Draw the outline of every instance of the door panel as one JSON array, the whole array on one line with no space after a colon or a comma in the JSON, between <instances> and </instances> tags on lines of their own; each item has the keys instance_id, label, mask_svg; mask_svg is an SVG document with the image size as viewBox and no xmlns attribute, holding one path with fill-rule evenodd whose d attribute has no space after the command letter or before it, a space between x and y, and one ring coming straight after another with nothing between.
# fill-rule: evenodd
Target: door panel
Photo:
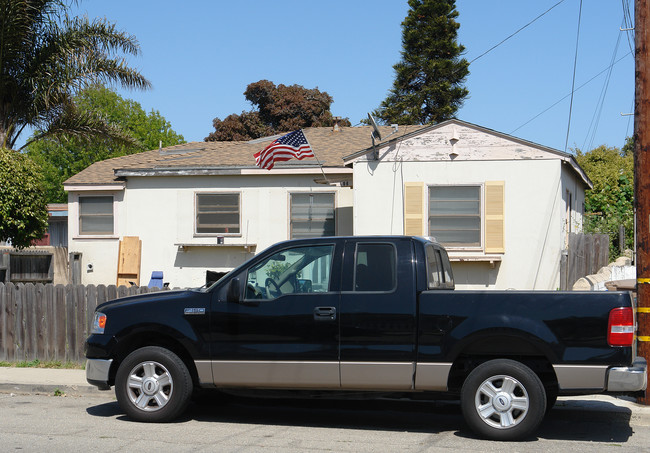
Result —
<instances>
[{"instance_id":1,"label":"door panel","mask_svg":"<svg viewBox=\"0 0 650 453\"><path fill-rule=\"evenodd\" d=\"M396 242L381 243L381 239L346 243L341 299L340 319L341 339L341 384L344 389L412 389L415 368L416 317L415 288L411 240L405 238Z\"/></svg>"},{"instance_id":2,"label":"door panel","mask_svg":"<svg viewBox=\"0 0 650 453\"><path fill-rule=\"evenodd\" d=\"M309 247L291 247L259 258L238 276L245 285L242 302L227 302L223 292L213 301L211 354L214 383L218 386L291 387L336 388L340 387L338 355L338 343L339 279L332 273L332 269L340 269L341 252L334 243Z\"/></svg>"}]
</instances>

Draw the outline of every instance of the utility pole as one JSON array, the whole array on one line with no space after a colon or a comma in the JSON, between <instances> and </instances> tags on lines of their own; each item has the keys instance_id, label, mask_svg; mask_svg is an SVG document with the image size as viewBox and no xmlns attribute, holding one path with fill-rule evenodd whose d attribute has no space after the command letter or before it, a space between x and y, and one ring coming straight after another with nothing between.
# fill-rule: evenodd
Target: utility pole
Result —
<instances>
[{"instance_id":1,"label":"utility pole","mask_svg":"<svg viewBox=\"0 0 650 453\"><path fill-rule=\"evenodd\" d=\"M635 202L637 237L636 261L637 289L638 355L645 358L650 362L650 123L650 87L648 71L650 67L650 57L648 46L648 21L649 11L648 0L635 0L635 77L634 160ZM650 405L650 392L646 391L645 397L639 398L638 403Z\"/></svg>"}]
</instances>

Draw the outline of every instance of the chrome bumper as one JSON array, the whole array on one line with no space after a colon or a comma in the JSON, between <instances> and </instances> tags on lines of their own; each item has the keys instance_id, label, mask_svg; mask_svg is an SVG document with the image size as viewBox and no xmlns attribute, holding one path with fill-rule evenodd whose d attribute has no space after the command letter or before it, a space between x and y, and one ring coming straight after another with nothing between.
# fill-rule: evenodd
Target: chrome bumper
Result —
<instances>
[{"instance_id":1,"label":"chrome bumper","mask_svg":"<svg viewBox=\"0 0 650 453\"><path fill-rule=\"evenodd\" d=\"M607 392L633 392L645 390L647 385L647 361L643 358L637 358L630 367L614 367L609 369L607 379Z\"/></svg>"},{"instance_id":2,"label":"chrome bumper","mask_svg":"<svg viewBox=\"0 0 650 453\"><path fill-rule=\"evenodd\" d=\"M111 365L113 360L111 359L107 360L101 359L87 359L86 364L86 381L92 385L97 386L99 390L110 390L109 379L109 374Z\"/></svg>"}]
</instances>

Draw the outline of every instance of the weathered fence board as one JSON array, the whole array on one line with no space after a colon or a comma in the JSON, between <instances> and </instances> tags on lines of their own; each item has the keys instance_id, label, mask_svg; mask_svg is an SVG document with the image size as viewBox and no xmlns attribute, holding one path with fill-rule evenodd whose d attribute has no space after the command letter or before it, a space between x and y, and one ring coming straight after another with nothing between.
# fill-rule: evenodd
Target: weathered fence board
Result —
<instances>
[{"instance_id":1,"label":"weathered fence board","mask_svg":"<svg viewBox=\"0 0 650 453\"><path fill-rule=\"evenodd\" d=\"M588 275L597 273L600 268L608 265L609 255L609 236L605 234L570 234L568 243L567 254L562 258L560 276L560 290L570 290L575 282L579 279Z\"/></svg>"},{"instance_id":2,"label":"weathered fence board","mask_svg":"<svg viewBox=\"0 0 650 453\"><path fill-rule=\"evenodd\" d=\"M95 309L99 304L121 297L146 293L153 291L146 287L128 287L69 285L6 283L0 282L0 361L31 361L37 359L43 361L66 361L83 362L84 358L84 343L90 331Z\"/></svg>"}]
</instances>

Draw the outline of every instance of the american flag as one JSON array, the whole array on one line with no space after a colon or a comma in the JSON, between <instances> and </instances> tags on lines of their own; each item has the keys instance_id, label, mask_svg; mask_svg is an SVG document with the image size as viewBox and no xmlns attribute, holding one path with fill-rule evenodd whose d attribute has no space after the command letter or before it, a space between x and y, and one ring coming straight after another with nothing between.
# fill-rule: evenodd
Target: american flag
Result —
<instances>
[{"instance_id":1,"label":"american flag","mask_svg":"<svg viewBox=\"0 0 650 453\"><path fill-rule=\"evenodd\" d=\"M310 157L315 157L315 156L302 130L298 130L285 135L277 139L261 151L254 154L257 167L264 168L271 170L276 162L281 161L287 161L293 158L300 160Z\"/></svg>"}]
</instances>

